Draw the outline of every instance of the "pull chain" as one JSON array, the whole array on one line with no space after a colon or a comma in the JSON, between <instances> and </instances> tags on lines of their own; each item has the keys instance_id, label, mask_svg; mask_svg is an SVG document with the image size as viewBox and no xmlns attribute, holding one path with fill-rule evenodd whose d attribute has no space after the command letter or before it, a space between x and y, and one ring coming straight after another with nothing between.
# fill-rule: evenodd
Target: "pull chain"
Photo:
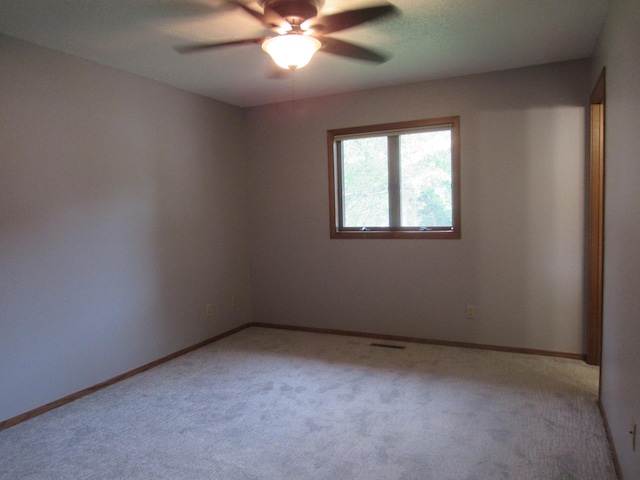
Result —
<instances>
[{"instance_id":1,"label":"pull chain","mask_svg":"<svg viewBox=\"0 0 640 480\"><path fill-rule=\"evenodd\" d=\"M292 113L295 121L296 115L295 94L295 73L296 69L295 68L291 68L291 73L292 71L291 77L292 81L291 82L291 93L292 109Z\"/></svg>"}]
</instances>

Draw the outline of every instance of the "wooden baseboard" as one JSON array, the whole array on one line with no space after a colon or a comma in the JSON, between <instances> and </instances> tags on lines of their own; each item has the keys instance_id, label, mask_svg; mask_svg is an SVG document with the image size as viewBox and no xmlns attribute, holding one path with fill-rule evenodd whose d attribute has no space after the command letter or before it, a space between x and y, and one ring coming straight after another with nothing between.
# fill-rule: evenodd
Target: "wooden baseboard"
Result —
<instances>
[{"instance_id":1,"label":"wooden baseboard","mask_svg":"<svg viewBox=\"0 0 640 480\"><path fill-rule=\"evenodd\" d=\"M624 480L622 472L613 440L613 438L605 410L600 399L598 399L598 407L600 411L603 421L607 437L610 447L614 465L617 476L619 480Z\"/></svg>"},{"instance_id":2,"label":"wooden baseboard","mask_svg":"<svg viewBox=\"0 0 640 480\"><path fill-rule=\"evenodd\" d=\"M251 324L246 324L228 331L183 349L144 365L74 393L1 422L0 423L0 431L4 430L54 409L69 403L131 377L162 364L221 339L234 334L249 327Z\"/></svg>"},{"instance_id":3,"label":"wooden baseboard","mask_svg":"<svg viewBox=\"0 0 640 480\"><path fill-rule=\"evenodd\" d=\"M252 322L247 326L301 331L315 333L319 333L352 336L399 342L427 344L457 347L506 352L547 356L580 360L585 360L586 356L582 354L523 348L480 344L460 342L392 335L343 330L307 327L256 322Z\"/></svg>"},{"instance_id":4,"label":"wooden baseboard","mask_svg":"<svg viewBox=\"0 0 640 480\"><path fill-rule=\"evenodd\" d=\"M256 322L250 322L181 350L102 382L16 416L0 422L0 431L11 427L78 399L131 377L190 352L250 327L257 327L349 336L361 337L389 341L438 345L518 353L539 355L584 360L585 356L580 354L488 345L400 336L343 330L295 326Z\"/></svg>"}]
</instances>

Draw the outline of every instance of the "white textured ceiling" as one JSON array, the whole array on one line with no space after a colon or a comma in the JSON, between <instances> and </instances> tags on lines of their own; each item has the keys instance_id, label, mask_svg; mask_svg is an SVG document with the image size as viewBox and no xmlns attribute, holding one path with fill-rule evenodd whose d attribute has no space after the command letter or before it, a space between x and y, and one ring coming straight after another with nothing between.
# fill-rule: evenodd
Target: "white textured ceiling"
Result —
<instances>
[{"instance_id":1,"label":"white textured ceiling","mask_svg":"<svg viewBox=\"0 0 640 480\"><path fill-rule=\"evenodd\" d=\"M583 58L591 55L609 0L390 0L402 12L395 17L366 24L331 35L389 54L392 59L380 65L318 53L308 66L295 73L295 98L302 98L356 90ZM187 55L178 55L172 47L186 43L213 42L259 37L269 32L247 13L221 0L0 0L0 32L21 39L149 78L238 106L252 106L290 100L292 96L292 81L288 73L278 80L270 79L271 59L256 45L232 47ZM326 0L323 14L385 3L377 0ZM258 4L247 0L247 4L258 10Z\"/></svg>"}]
</instances>

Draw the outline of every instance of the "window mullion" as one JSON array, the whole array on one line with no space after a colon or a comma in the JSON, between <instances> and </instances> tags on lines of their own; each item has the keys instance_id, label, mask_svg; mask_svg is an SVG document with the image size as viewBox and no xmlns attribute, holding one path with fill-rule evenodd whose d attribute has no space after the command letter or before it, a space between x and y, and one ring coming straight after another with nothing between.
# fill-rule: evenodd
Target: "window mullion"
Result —
<instances>
[{"instance_id":1,"label":"window mullion","mask_svg":"<svg viewBox=\"0 0 640 480\"><path fill-rule=\"evenodd\" d=\"M389 226L392 228L399 228L401 225L401 209L400 186L400 140L398 135L391 135L387 137L388 155L388 184L389 206Z\"/></svg>"}]
</instances>

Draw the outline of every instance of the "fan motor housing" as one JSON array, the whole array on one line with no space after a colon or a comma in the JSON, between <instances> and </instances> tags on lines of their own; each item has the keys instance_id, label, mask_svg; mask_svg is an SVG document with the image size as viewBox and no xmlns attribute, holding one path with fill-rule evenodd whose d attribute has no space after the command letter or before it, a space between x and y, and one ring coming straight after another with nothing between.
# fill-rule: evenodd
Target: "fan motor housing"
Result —
<instances>
[{"instance_id":1,"label":"fan motor housing","mask_svg":"<svg viewBox=\"0 0 640 480\"><path fill-rule=\"evenodd\" d=\"M265 12L269 10L273 11L289 22L295 24L299 24L310 18L316 17L321 7L321 0L263 0L259 3L262 5Z\"/></svg>"}]
</instances>

